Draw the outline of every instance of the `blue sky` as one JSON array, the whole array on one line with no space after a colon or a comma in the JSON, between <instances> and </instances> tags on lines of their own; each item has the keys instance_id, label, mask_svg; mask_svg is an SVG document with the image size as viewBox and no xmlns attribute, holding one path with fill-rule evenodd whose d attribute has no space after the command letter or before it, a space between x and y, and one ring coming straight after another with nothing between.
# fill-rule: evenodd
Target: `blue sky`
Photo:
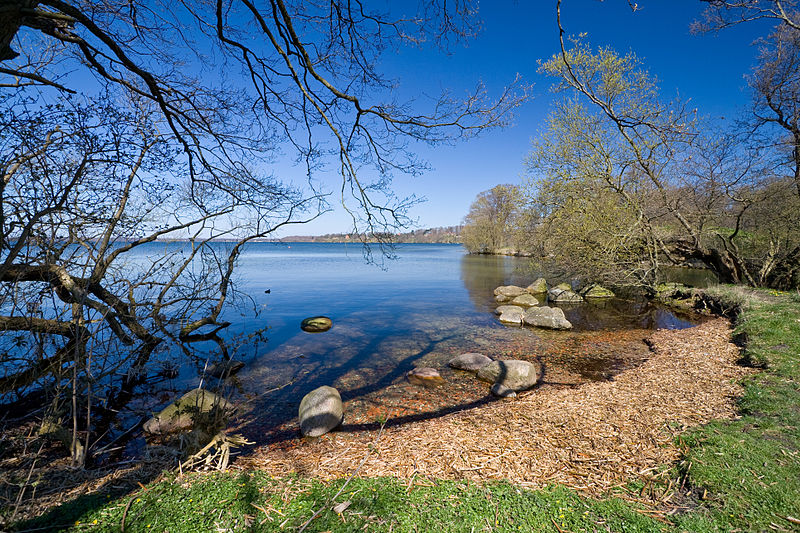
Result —
<instances>
[{"instance_id":1,"label":"blue sky","mask_svg":"<svg viewBox=\"0 0 800 533\"><path fill-rule=\"evenodd\" d=\"M512 127L493 131L454 146L419 146L415 149L433 169L418 177L396 176L392 187L399 196L414 194L428 199L410 212L420 228L459 224L478 193L500 183L519 183L523 180L524 160L532 139L542 127L553 97L549 91L551 80L537 74L537 59L547 59L559 49L554 1L494 0L480 4L481 33L465 46L455 45L448 54L429 49L409 48L382 58L380 68L399 81L401 94L436 94L444 88L464 95L481 79L495 95L519 73L527 83L533 83L533 98L515 113ZM640 0L638 12L633 13L625 0L564 0L562 7L562 21L569 34L585 33L593 47L609 45L621 52L631 50L641 58L650 72L659 78L663 96L687 98L700 114L729 120L744 112L750 102L744 77L751 69L757 50L753 42L769 28L766 24L741 25L716 34L695 35L690 32L689 25L699 18L706 4L695 0ZM323 234L350 230L349 219L340 208L307 225L289 228L285 234ZM334 188L337 177L332 173L325 180Z\"/></svg>"}]
</instances>

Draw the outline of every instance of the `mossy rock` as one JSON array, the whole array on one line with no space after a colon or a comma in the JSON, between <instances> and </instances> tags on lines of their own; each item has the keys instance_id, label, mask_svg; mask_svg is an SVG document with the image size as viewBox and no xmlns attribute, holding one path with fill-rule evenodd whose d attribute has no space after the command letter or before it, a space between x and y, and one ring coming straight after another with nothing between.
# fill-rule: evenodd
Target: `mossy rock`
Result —
<instances>
[{"instance_id":1,"label":"mossy rock","mask_svg":"<svg viewBox=\"0 0 800 533\"><path fill-rule=\"evenodd\" d=\"M531 294L543 294L547 292L548 288L547 282L546 282L545 278L540 277L532 283L525 288Z\"/></svg>"},{"instance_id":2,"label":"mossy rock","mask_svg":"<svg viewBox=\"0 0 800 533\"><path fill-rule=\"evenodd\" d=\"M603 298L611 298L615 297L614 292L606 288L599 285L592 285L586 289L583 293L583 298L594 298L598 299Z\"/></svg>"},{"instance_id":3,"label":"mossy rock","mask_svg":"<svg viewBox=\"0 0 800 533\"><path fill-rule=\"evenodd\" d=\"M169 405L156 415L148 420L143 426L145 433L152 435L167 435L191 430L195 425L200 415L208 415L201 418L213 417L223 421L232 411L232 406L228 401L213 393L202 389L194 389Z\"/></svg>"},{"instance_id":4,"label":"mossy rock","mask_svg":"<svg viewBox=\"0 0 800 533\"><path fill-rule=\"evenodd\" d=\"M312 333L316 333L328 331L332 326L332 321L330 318L323 316L318 316L314 317L305 318L301 323L301 330Z\"/></svg>"}]
</instances>

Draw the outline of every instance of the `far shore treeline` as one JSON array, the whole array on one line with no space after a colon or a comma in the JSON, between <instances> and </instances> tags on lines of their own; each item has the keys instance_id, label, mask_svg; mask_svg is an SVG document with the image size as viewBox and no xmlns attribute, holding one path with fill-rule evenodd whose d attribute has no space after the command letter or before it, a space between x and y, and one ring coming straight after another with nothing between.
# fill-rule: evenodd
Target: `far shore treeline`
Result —
<instances>
[{"instance_id":1,"label":"far shore treeline","mask_svg":"<svg viewBox=\"0 0 800 533\"><path fill-rule=\"evenodd\" d=\"M431 243L454 244L462 242L461 235L463 226L449 226L415 230L407 232L392 234L372 235L337 233L314 236L304 236L300 235L288 236L278 239L279 242L300 242L333 243L359 242L374 243L390 241L394 243Z\"/></svg>"}]
</instances>

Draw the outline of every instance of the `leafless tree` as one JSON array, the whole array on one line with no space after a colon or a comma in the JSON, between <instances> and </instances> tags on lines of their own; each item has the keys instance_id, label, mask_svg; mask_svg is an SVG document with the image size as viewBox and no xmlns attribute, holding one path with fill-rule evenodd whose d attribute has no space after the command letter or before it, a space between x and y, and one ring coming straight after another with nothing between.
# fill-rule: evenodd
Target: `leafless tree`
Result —
<instances>
[{"instance_id":1,"label":"leafless tree","mask_svg":"<svg viewBox=\"0 0 800 533\"><path fill-rule=\"evenodd\" d=\"M377 68L381 53L405 46L444 46L472 35L476 28L475 10L466 2L424 2L410 16L391 5L381 14L361 2L206 0L199 1L11 0L0 5L0 226L0 329L4 330L0 395L47 389L56 413L71 412L73 454L79 462L104 430L92 422L92 412L114 411L146 373L154 351L165 343L212 338L225 323L224 306L236 295L235 265L246 244L269 235L281 226L307 221L327 209L328 193L320 178L329 172L337 174L338 200L352 215L354 234L385 235L406 223L407 200L394 198L389 185L394 173L417 173L425 167L413 154L414 142L450 142L505 123L511 109L527 96L511 86L492 101L480 84L462 99L449 94L402 101L396 82ZM303 190L285 185L289 177L271 175L271 163L287 155L297 161L309 184ZM183 238L186 244L148 253L160 240ZM92 394L104 398L103 407L90 404ZM85 430L82 452L77 445L78 429Z\"/></svg>"}]
</instances>

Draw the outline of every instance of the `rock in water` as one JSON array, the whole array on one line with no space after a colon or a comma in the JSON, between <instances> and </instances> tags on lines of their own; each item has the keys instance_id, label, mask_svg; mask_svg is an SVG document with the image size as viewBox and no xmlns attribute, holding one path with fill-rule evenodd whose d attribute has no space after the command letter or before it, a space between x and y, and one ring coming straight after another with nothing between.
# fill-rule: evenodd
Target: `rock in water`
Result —
<instances>
[{"instance_id":1,"label":"rock in water","mask_svg":"<svg viewBox=\"0 0 800 533\"><path fill-rule=\"evenodd\" d=\"M548 297L552 302L563 303L581 303L584 301L582 297L571 290L567 284L562 284L552 288L548 292Z\"/></svg>"},{"instance_id":2,"label":"rock in water","mask_svg":"<svg viewBox=\"0 0 800 533\"><path fill-rule=\"evenodd\" d=\"M495 361L481 368L477 374L478 379L493 383L514 391L520 391L529 389L535 386L538 382L542 375L540 364L519 360L509 360L505 361Z\"/></svg>"},{"instance_id":3,"label":"rock in water","mask_svg":"<svg viewBox=\"0 0 800 533\"><path fill-rule=\"evenodd\" d=\"M329 330L332 326L332 321L330 318L323 316L317 316L315 317L311 317L304 319L301 323L301 329L304 331L314 333L323 332Z\"/></svg>"},{"instance_id":4,"label":"rock in water","mask_svg":"<svg viewBox=\"0 0 800 533\"><path fill-rule=\"evenodd\" d=\"M530 294L524 294L514 298L511 302L511 304L521 306L528 307L537 306L539 303L536 297Z\"/></svg>"},{"instance_id":5,"label":"rock in water","mask_svg":"<svg viewBox=\"0 0 800 533\"><path fill-rule=\"evenodd\" d=\"M548 288L547 283L545 279L540 277L528 286L526 289L530 294L543 294L547 292Z\"/></svg>"},{"instance_id":6,"label":"rock in water","mask_svg":"<svg viewBox=\"0 0 800 533\"><path fill-rule=\"evenodd\" d=\"M518 310L524 312L524 310L521 306L513 305L501 305L496 308L494 312L496 315L500 315L505 312L508 311L513 311Z\"/></svg>"},{"instance_id":7,"label":"rock in water","mask_svg":"<svg viewBox=\"0 0 800 533\"><path fill-rule=\"evenodd\" d=\"M524 324L532 326L553 329L571 329L572 325L565 317L562 309L555 307L535 307L527 310L524 315L523 320Z\"/></svg>"},{"instance_id":8,"label":"rock in water","mask_svg":"<svg viewBox=\"0 0 800 533\"><path fill-rule=\"evenodd\" d=\"M592 298L600 299L601 298L612 298L616 295L610 290L606 288L599 285L592 285L583 291L583 297L591 299Z\"/></svg>"},{"instance_id":9,"label":"rock in water","mask_svg":"<svg viewBox=\"0 0 800 533\"><path fill-rule=\"evenodd\" d=\"M505 310L499 317L500 322L507 324L521 325L523 320L524 313L521 308Z\"/></svg>"},{"instance_id":10,"label":"rock in water","mask_svg":"<svg viewBox=\"0 0 800 533\"><path fill-rule=\"evenodd\" d=\"M322 386L306 394L301 401L299 409L299 419L301 432L304 436L317 437L327 433L341 424L343 420L343 407L340 394L334 387Z\"/></svg>"},{"instance_id":11,"label":"rock in water","mask_svg":"<svg viewBox=\"0 0 800 533\"><path fill-rule=\"evenodd\" d=\"M465 353L452 358L448 363L449 366L453 368L472 372L476 372L481 368L492 362L492 359L480 353Z\"/></svg>"},{"instance_id":12,"label":"rock in water","mask_svg":"<svg viewBox=\"0 0 800 533\"><path fill-rule=\"evenodd\" d=\"M501 286L497 287L494 291L495 296L502 296L508 299L511 299L526 293L526 290L517 286L509 285L507 286Z\"/></svg>"},{"instance_id":13,"label":"rock in water","mask_svg":"<svg viewBox=\"0 0 800 533\"><path fill-rule=\"evenodd\" d=\"M444 383L445 381L436 369L427 367L418 367L420 368L415 368L407 373L407 378L409 382L415 385L426 386L435 386Z\"/></svg>"},{"instance_id":14,"label":"rock in water","mask_svg":"<svg viewBox=\"0 0 800 533\"><path fill-rule=\"evenodd\" d=\"M168 406L159 413L144 423L143 428L144 432L153 435L166 435L191 430L195 423L195 418L198 413L209 413L215 410L219 411L220 417L224 418L234 410L229 402L211 392L201 389L194 389L183 396Z\"/></svg>"},{"instance_id":15,"label":"rock in water","mask_svg":"<svg viewBox=\"0 0 800 533\"><path fill-rule=\"evenodd\" d=\"M230 360L215 362L207 369L207 374L213 377L220 378L226 378L234 375L240 371L245 366L243 362Z\"/></svg>"},{"instance_id":16,"label":"rock in water","mask_svg":"<svg viewBox=\"0 0 800 533\"><path fill-rule=\"evenodd\" d=\"M517 396L515 391L499 383L495 383L491 388L491 393L495 396L502 398L512 398Z\"/></svg>"}]
</instances>

